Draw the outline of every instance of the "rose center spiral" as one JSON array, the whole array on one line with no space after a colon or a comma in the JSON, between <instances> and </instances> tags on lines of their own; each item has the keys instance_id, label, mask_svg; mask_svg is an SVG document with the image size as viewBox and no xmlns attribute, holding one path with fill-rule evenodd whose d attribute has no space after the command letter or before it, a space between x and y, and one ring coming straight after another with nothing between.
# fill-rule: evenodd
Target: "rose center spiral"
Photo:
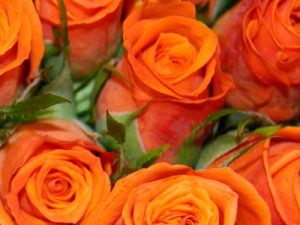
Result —
<instances>
[{"instance_id":1,"label":"rose center spiral","mask_svg":"<svg viewBox=\"0 0 300 225\"><path fill-rule=\"evenodd\" d=\"M294 28L295 26L296 31L299 32L300 32L300 1L296 1L293 9L290 16L291 23Z\"/></svg>"},{"instance_id":2,"label":"rose center spiral","mask_svg":"<svg viewBox=\"0 0 300 225\"><path fill-rule=\"evenodd\" d=\"M172 75L183 72L190 67L194 59L197 54L195 47L191 44L187 38L175 33L164 33L160 35L160 36L156 44L155 65L156 69L160 74L165 75Z\"/></svg>"},{"instance_id":3,"label":"rose center spiral","mask_svg":"<svg viewBox=\"0 0 300 225\"><path fill-rule=\"evenodd\" d=\"M65 180L61 178L58 178L48 181L47 186L47 188L49 192L54 194L55 195L63 194L64 193L70 188L70 184Z\"/></svg>"}]
</instances>

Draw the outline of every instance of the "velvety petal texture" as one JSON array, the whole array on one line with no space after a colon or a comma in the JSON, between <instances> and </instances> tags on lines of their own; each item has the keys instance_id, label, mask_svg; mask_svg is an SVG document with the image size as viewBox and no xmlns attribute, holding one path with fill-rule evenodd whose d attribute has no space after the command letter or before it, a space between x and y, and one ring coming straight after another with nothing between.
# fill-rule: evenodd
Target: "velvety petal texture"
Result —
<instances>
[{"instance_id":1,"label":"velvety petal texture","mask_svg":"<svg viewBox=\"0 0 300 225\"><path fill-rule=\"evenodd\" d=\"M170 0L166 1L147 1L127 17L123 26L123 36L126 52L118 66L118 70L129 82L123 80L114 76L109 80L102 91L97 104L99 121L107 111L118 114L132 112L152 100L152 102L138 119L138 129L145 151L155 148L167 143L171 144L170 150L165 153L165 161L174 162L178 148L183 140L191 131L193 123L198 124L209 114L221 108L226 95L232 87L232 81L229 75L221 71L219 63L219 46L217 37L214 32L202 23L195 19L195 8L193 4L187 1Z\"/></svg>"},{"instance_id":2,"label":"velvety petal texture","mask_svg":"<svg viewBox=\"0 0 300 225\"><path fill-rule=\"evenodd\" d=\"M244 177L254 185L258 191L268 204L272 215L272 225L293 224L300 224L300 210L299 206L300 186L300 128L296 127L286 127L279 131L274 138L269 139L255 146L246 154L245 154L233 162L230 166L237 173ZM222 157L212 164L213 166L217 166L233 154L241 150L262 137L254 136L243 145Z\"/></svg>"},{"instance_id":3,"label":"velvety petal texture","mask_svg":"<svg viewBox=\"0 0 300 225\"><path fill-rule=\"evenodd\" d=\"M86 223L85 218L88 214L92 213L107 198L110 191L110 184L109 175L111 168L112 155L103 151L103 149L94 144L83 130L70 122L52 119L54 120L44 120L34 123L21 126L1 150L0 155L0 220L1 224L9 225L58 224L74 224L87 225L92 223Z\"/></svg>"},{"instance_id":4,"label":"velvety petal texture","mask_svg":"<svg viewBox=\"0 0 300 225\"><path fill-rule=\"evenodd\" d=\"M300 80L299 76L300 72L300 48L299 1L291 0L246 0L240 2L236 7L225 14L216 25L214 29L218 34L221 46L222 65L232 74L237 88L229 95L228 103L235 107L252 110L267 114L275 121L283 121L292 119L300 115L299 103L300 99Z\"/></svg>"},{"instance_id":5,"label":"velvety petal texture","mask_svg":"<svg viewBox=\"0 0 300 225\"><path fill-rule=\"evenodd\" d=\"M120 36L121 20L120 22L123 0L65 0L64 3L66 7L67 15L68 31L70 42L70 50L69 61L75 75L80 76L86 75L92 72L97 67L109 59L116 50ZM54 26L60 26L60 10L58 0L36 0L35 4L42 22L44 34L44 39L54 41L53 30L52 30Z\"/></svg>"},{"instance_id":6,"label":"velvety petal texture","mask_svg":"<svg viewBox=\"0 0 300 225\"><path fill-rule=\"evenodd\" d=\"M0 27L1 25L0 34L0 87L1 91L0 98L0 106L8 105L16 98L21 88L22 84L25 79L29 80L35 76L36 72L44 53L44 48L41 23L40 22L31 0L0 0Z\"/></svg>"},{"instance_id":7,"label":"velvety petal texture","mask_svg":"<svg viewBox=\"0 0 300 225\"><path fill-rule=\"evenodd\" d=\"M163 163L159 163L149 168L140 170L118 181L104 205L103 209L97 218L95 224L99 223L107 225L157 225L170 224L179 225L183 224L188 225L206 224L213 225L232 225L237 224L250 225L254 224L265 225L271 225L270 214L267 206L251 184L228 168L216 169L212 169L204 171L194 171L188 167L180 165L171 165Z\"/></svg>"}]
</instances>

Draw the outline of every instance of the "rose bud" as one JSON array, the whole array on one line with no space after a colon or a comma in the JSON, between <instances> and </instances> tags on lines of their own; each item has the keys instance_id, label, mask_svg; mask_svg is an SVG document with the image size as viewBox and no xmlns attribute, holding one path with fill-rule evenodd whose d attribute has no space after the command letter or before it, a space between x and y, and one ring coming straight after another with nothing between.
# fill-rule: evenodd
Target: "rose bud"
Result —
<instances>
[{"instance_id":1,"label":"rose bud","mask_svg":"<svg viewBox=\"0 0 300 225\"><path fill-rule=\"evenodd\" d=\"M72 0L68 1L64 1L67 13L68 34L70 41L70 45L69 62L76 76L81 76L89 74L97 67L109 59L115 51L117 47L120 34L121 23L120 19L122 7L122 0L114 0L110 1L94 0L87 1L83 0ZM53 29L54 26L60 26L60 10L58 0L36 0L35 4L42 22L44 34L44 39L54 42Z\"/></svg>"},{"instance_id":2,"label":"rose bud","mask_svg":"<svg viewBox=\"0 0 300 225\"><path fill-rule=\"evenodd\" d=\"M36 72L44 53L44 47L42 35L42 30L40 22L31 0L18 0L14 1L3 1L0 13L1 17L0 18L2 30L1 31L1 48L0 83L1 94L0 95L0 107L11 104L18 95L26 78L28 81L35 76Z\"/></svg>"},{"instance_id":3,"label":"rose bud","mask_svg":"<svg viewBox=\"0 0 300 225\"><path fill-rule=\"evenodd\" d=\"M110 184L109 175L111 172L111 162L113 159L110 153L106 153L103 149L99 147L78 127L73 123L61 120L50 119L20 126L0 152L0 223L4 225L63 224L84 224L88 225L94 223L86 223L85 217L93 212L107 198L110 191Z\"/></svg>"},{"instance_id":4,"label":"rose bud","mask_svg":"<svg viewBox=\"0 0 300 225\"><path fill-rule=\"evenodd\" d=\"M272 225L293 224L300 224L300 211L299 206L300 186L299 179L300 157L300 128L296 127L286 127L277 132L275 136L255 145L245 154L235 160L230 166L233 170L245 178L252 183L269 206L272 216ZM253 136L245 143L220 158L213 163L212 167L219 165L234 154L239 152L262 138L261 136Z\"/></svg>"},{"instance_id":5,"label":"rose bud","mask_svg":"<svg viewBox=\"0 0 300 225\"><path fill-rule=\"evenodd\" d=\"M278 122L292 119L298 116L300 111L299 105L300 95L299 83L300 63L299 7L299 3L293 0L279 1L244 0L240 2L236 7L226 13L217 23L214 29L217 33L219 37L221 48L221 61L222 65L228 72L232 74L236 88L229 96L227 101L229 105L239 108L256 111L270 116L273 120Z\"/></svg>"},{"instance_id":6,"label":"rose bud","mask_svg":"<svg viewBox=\"0 0 300 225\"><path fill-rule=\"evenodd\" d=\"M163 163L159 163L149 168L140 170L118 181L104 204L104 210L95 215L94 220L106 225L132 225L145 224L149 225L164 224L203 224L222 225L220 224L233 225L237 224L250 225L256 224L263 225L271 225L270 213L266 204L251 184L228 168L217 169L213 169L202 171L194 171L189 167L178 165L170 165Z\"/></svg>"},{"instance_id":7,"label":"rose bud","mask_svg":"<svg viewBox=\"0 0 300 225\"><path fill-rule=\"evenodd\" d=\"M140 108L152 100L150 104L137 119L137 133L140 138L143 151L148 151L167 143L171 145L161 159L170 162L175 162L179 148L184 139L191 133L193 124L197 125L206 118L209 114L222 108L225 97L232 87L232 81L229 75L221 71L219 61L219 45L215 33L203 24L195 19L195 7L191 2L172 0L174 1L155 1L145 4L128 16L124 23L124 44L126 51L117 67L124 79L112 75L99 96L97 105L98 113L98 123L102 122L107 110L112 114L118 115L129 113Z\"/></svg>"}]
</instances>

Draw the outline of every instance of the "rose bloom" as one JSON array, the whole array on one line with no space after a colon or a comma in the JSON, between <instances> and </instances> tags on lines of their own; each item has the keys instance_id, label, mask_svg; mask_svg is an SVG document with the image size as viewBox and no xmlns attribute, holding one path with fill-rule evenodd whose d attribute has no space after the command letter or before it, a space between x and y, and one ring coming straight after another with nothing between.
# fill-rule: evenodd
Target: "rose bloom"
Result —
<instances>
[{"instance_id":1,"label":"rose bloom","mask_svg":"<svg viewBox=\"0 0 300 225\"><path fill-rule=\"evenodd\" d=\"M300 72L300 44L299 1L289 0L271 1L273 0L246 0L240 2L236 7L225 14L216 25L214 29L218 34L221 46L222 57L222 66L228 70L233 76L237 88L229 95L228 102L231 106L260 112L268 115L275 121L280 121L289 120L298 116L300 112L299 108L300 92L299 86L300 80L299 76Z\"/></svg>"},{"instance_id":2,"label":"rose bloom","mask_svg":"<svg viewBox=\"0 0 300 225\"><path fill-rule=\"evenodd\" d=\"M30 79L34 77L43 55L44 49L41 25L31 0L17 0L13 1L2 1L0 12L1 33L0 36L1 45L0 50L1 57L0 64L0 87L1 91L0 98L0 107L6 105L11 104L12 102L17 96L25 78Z\"/></svg>"},{"instance_id":3,"label":"rose bloom","mask_svg":"<svg viewBox=\"0 0 300 225\"><path fill-rule=\"evenodd\" d=\"M120 72L129 82L114 76L107 82L99 97L97 105L99 122L107 111L118 114L131 112L141 107L153 99L153 101L138 118L138 130L145 152L167 143L171 144L171 148L166 151L162 160L174 162L180 145L184 139L191 132L193 123L198 124L206 118L209 114L222 108L225 96L232 87L232 81L229 75L221 72L219 62L219 47L217 38L213 31L195 19L195 7L191 2L173 0L169 1L150 1L129 15L125 21L123 27L124 33L123 37L126 52L117 67Z\"/></svg>"},{"instance_id":4,"label":"rose bloom","mask_svg":"<svg viewBox=\"0 0 300 225\"><path fill-rule=\"evenodd\" d=\"M86 75L90 73L97 67L110 58L115 51L118 44L120 33L121 23L120 19L122 7L122 0L110 0L112 1L94 0L87 1L85 0L69 0L64 2L66 7L67 15L68 31L70 42L70 49L69 62L75 73L78 76ZM44 39L54 41L53 30L53 26L60 26L60 10L58 0L36 0L35 4L42 22L44 34Z\"/></svg>"},{"instance_id":5,"label":"rose bloom","mask_svg":"<svg viewBox=\"0 0 300 225\"><path fill-rule=\"evenodd\" d=\"M256 224L261 225L271 225L270 213L268 207L251 184L228 168L217 169L213 169L202 171L194 171L189 167L181 165L171 165L164 163L159 163L149 168L140 170L118 181L115 185L101 212L95 218L95 224L112 225L134 225L183 224L187 225L202 224L218 225L220 224L233 225L237 224L250 225Z\"/></svg>"},{"instance_id":6,"label":"rose bloom","mask_svg":"<svg viewBox=\"0 0 300 225\"><path fill-rule=\"evenodd\" d=\"M274 138L268 139L265 141L254 146L250 151L234 161L230 166L237 173L244 177L254 185L258 191L268 204L272 215L272 225L293 224L300 224L300 210L299 206L300 186L300 169L300 128L296 127L286 127L279 131ZM262 137L254 136L246 143L222 157L212 164L214 166L219 165L225 160L233 154L258 140Z\"/></svg>"},{"instance_id":7,"label":"rose bloom","mask_svg":"<svg viewBox=\"0 0 300 225\"><path fill-rule=\"evenodd\" d=\"M99 207L108 196L110 189L109 173L111 172L111 166L110 161L112 157L109 153L105 153L103 149L94 144L82 130L71 122L51 119L53 120L44 120L30 124L22 125L10 139L0 152L0 223L4 225L63 224L93 224L85 222L89 215L98 207Z\"/></svg>"}]
</instances>

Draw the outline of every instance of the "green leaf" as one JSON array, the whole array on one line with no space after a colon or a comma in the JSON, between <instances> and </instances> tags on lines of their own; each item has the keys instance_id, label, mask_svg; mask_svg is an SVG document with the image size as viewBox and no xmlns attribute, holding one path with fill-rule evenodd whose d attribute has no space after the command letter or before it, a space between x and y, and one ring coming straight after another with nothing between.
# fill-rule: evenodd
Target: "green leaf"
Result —
<instances>
[{"instance_id":1,"label":"green leaf","mask_svg":"<svg viewBox=\"0 0 300 225\"><path fill-rule=\"evenodd\" d=\"M250 133L252 134L256 134L264 136L265 137L261 139L248 146L242 150L236 153L220 165L220 167L225 167L230 165L233 161L250 151L253 147L269 138L273 137L282 127L282 125L273 125L275 126L270 126L258 128Z\"/></svg>"},{"instance_id":2,"label":"green leaf","mask_svg":"<svg viewBox=\"0 0 300 225\"><path fill-rule=\"evenodd\" d=\"M112 178L111 183L112 181L112 185L113 184L119 179L135 171L136 169L130 165L130 164L123 151L120 151L119 156L118 160L117 158L118 163L119 161L117 170Z\"/></svg>"},{"instance_id":3,"label":"green leaf","mask_svg":"<svg viewBox=\"0 0 300 225\"><path fill-rule=\"evenodd\" d=\"M126 119L125 121L124 119L124 124L127 125L128 125L134 121L139 115L145 111L152 102L152 100L149 101L140 108L134 111L129 114L128 115Z\"/></svg>"},{"instance_id":4,"label":"green leaf","mask_svg":"<svg viewBox=\"0 0 300 225\"><path fill-rule=\"evenodd\" d=\"M211 123L221 118L230 114L239 112L242 110L231 108L226 108L217 112L210 114L205 120L192 130L191 134L186 138L180 148L179 154L176 163L178 164L182 164L190 166L194 166L197 160L199 153L199 148L195 146L193 142L194 142L196 137L201 130L210 123Z\"/></svg>"},{"instance_id":5,"label":"green leaf","mask_svg":"<svg viewBox=\"0 0 300 225\"><path fill-rule=\"evenodd\" d=\"M54 56L58 55L60 52L60 51L59 47L51 42L45 42L45 51L44 58L47 59Z\"/></svg>"},{"instance_id":6,"label":"green leaf","mask_svg":"<svg viewBox=\"0 0 300 225\"><path fill-rule=\"evenodd\" d=\"M139 109L131 113L118 114L114 114L113 117L116 120L120 123L125 127L125 141L122 146L124 151L124 154L130 163L131 165L135 165L138 158L143 155L143 151L138 132L138 123L136 119L132 120L133 117L137 115L137 112L141 112L143 110ZM101 133L107 134L107 118L105 115L97 124L96 130ZM109 147L107 150L110 151ZM101 140L100 138L100 142L102 142Z\"/></svg>"},{"instance_id":7,"label":"green leaf","mask_svg":"<svg viewBox=\"0 0 300 225\"><path fill-rule=\"evenodd\" d=\"M99 137L99 140L101 144L102 144L104 148L114 152L119 153L121 145L120 147L120 145L117 141L116 139L109 135L103 135Z\"/></svg>"},{"instance_id":8,"label":"green leaf","mask_svg":"<svg viewBox=\"0 0 300 225\"><path fill-rule=\"evenodd\" d=\"M273 126L269 126L258 128L251 133L256 134L258 134L266 137L270 137L277 133L282 127L282 125L275 125Z\"/></svg>"},{"instance_id":9,"label":"green leaf","mask_svg":"<svg viewBox=\"0 0 300 225\"><path fill-rule=\"evenodd\" d=\"M54 80L49 83L42 88L39 93L42 94L49 94L58 95L63 97L73 104L56 105L50 108L53 112L52 117L66 119L74 119L76 116L76 111L74 103L74 96L72 84L72 80L70 75L70 71L69 67L67 63L65 63L62 71L57 76Z\"/></svg>"},{"instance_id":10,"label":"green leaf","mask_svg":"<svg viewBox=\"0 0 300 225\"><path fill-rule=\"evenodd\" d=\"M113 118L123 125L124 127L125 125L125 141L123 144L124 153L129 162L134 166L136 161L143 153L142 145L141 145L138 133L138 125L136 120L134 120L129 123L128 122L132 117L131 113L126 113L122 114L113 115ZM101 133L107 134L107 118L105 115L97 124L96 130ZM108 148L106 149L109 151L112 149ZM101 141L101 137L100 139L100 143Z\"/></svg>"},{"instance_id":11,"label":"green leaf","mask_svg":"<svg viewBox=\"0 0 300 225\"><path fill-rule=\"evenodd\" d=\"M217 133L221 134L225 132L233 129L237 129L241 131L247 127L250 131L258 127L264 126L275 125L275 124L270 118L265 115L256 112L246 111L239 111L241 112L231 114L227 116L220 121L220 128Z\"/></svg>"},{"instance_id":12,"label":"green leaf","mask_svg":"<svg viewBox=\"0 0 300 225\"><path fill-rule=\"evenodd\" d=\"M234 161L238 158L250 151L253 147L262 142L266 140L267 138L268 137L261 139L255 142L238 152L234 154L221 164L219 167L227 167Z\"/></svg>"},{"instance_id":13,"label":"green leaf","mask_svg":"<svg viewBox=\"0 0 300 225\"><path fill-rule=\"evenodd\" d=\"M96 104L98 95L103 87L105 83L108 79L110 75L109 75L108 71L105 70L101 68L100 69L98 68L89 76L85 79L81 80L76 80L73 84L75 92L75 103L77 115L85 122L91 125L94 125L96 120Z\"/></svg>"},{"instance_id":14,"label":"green leaf","mask_svg":"<svg viewBox=\"0 0 300 225\"><path fill-rule=\"evenodd\" d=\"M49 74L47 76L50 81L55 79L62 71L62 70L64 63L64 58L63 54L60 54L56 55L46 58L43 59L43 63L42 64L43 68L47 69L49 70Z\"/></svg>"},{"instance_id":15,"label":"green leaf","mask_svg":"<svg viewBox=\"0 0 300 225\"><path fill-rule=\"evenodd\" d=\"M251 123L252 121L253 123L253 119L252 117L248 117L242 120L242 121L238 123L237 130L237 139L240 139L241 138L244 131L247 125Z\"/></svg>"},{"instance_id":16,"label":"green leaf","mask_svg":"<svg viewBox=\"0 0 300 225\"><path fill-rule=\"evenodd\" d=\"M169 147L171 145L167 144L155 149L151 150L145 153L137 159L136 163L136 167L137 169L144 168L151 166L155 161L161 157L162 153L166 151Z\"/></svg>"},{"instance_id":17,"label":"green leaf","mask_svg":"<svg viewBox=\"0 0 300 225\"><path fill-rule=\"evenodd\" d=\"M12 105L11 106L0 109L0 121L4 122L5 121L9 120L11 122L23 122L32 120L37 118L43 110L55 105L69 102L68 100L60 96L49 94L44 94L46 95L41 95L35 96L25 100L17 102Z\"/></svg>"},{"instance_id":18,"label":"green leaf","mask_svg":"<svg viewBox=\"0 0 300 225\"><path fill-rule=\"evenodd\" d=\"M214 139L210 140L206 143L205 143L200 152L198 161L195 167L195 169L204 169L208 167L211 163L221 156L232 150L240 144L237 139L237 133L235 132L229 132L222 135L221 135Z\"/></svg>"},{"instance_id":19,"label":"green leaf","mask_svg":"<svg viewBox=\"0 0 300 225\"><path fill-rule=\"evenodd\" d=\"M125 126L121 123L117 121L112 117L108 111L107 112L106 116L107 120L107 130L109 135L116 139L119 144L123 144L125 141Z\"/></svg>"},{"instance_id":20,"label":"green leaf","mask_svg":"<svg viewBox=\"0 0 300 225\"><path fill-rule=\"evenodd\" d=\"M211 19L214 21L215 21L223 14L231 8L240 1L238 0L215 0L215 6L213 10L212 17Z\"/></svg>"},{"instance_id":21,"label":"green leaf","mask_svg":"<svg viewBox=\"0 0 300 225\"><path fill-rule=\"evenodd\" d=\"M124 77L113 65L109 64L106 64L102 67L114 75L121 79L125 81L131 86L132 86L132 85L131 81Z\"/></svg>"},{"instance_id":22,"label":"green leaf","mask_svg":"<svg viewBox=\"0 0 300 225\"><path fill-rule=\"evenodd\" d=\"M195 144L189 143L183 143L181 146L178 157L177 158L176 164L180 164L187 165L191 167L193 167L195 164L199 155L199 148L194 145Z\"/></svg>"},{"instance_id":23,"label":"green leaf","mask_svg":"<svg viewBox=\"0 0 300 225\"><path fill-rule=\"evenodd\" d=\"M116 57L119 59L121 59L121 58L124 54L126 50L125 49L123 45L123 43L122 41L119 45L118 49L116 53Z\"/></svg>"}]
</instances>

